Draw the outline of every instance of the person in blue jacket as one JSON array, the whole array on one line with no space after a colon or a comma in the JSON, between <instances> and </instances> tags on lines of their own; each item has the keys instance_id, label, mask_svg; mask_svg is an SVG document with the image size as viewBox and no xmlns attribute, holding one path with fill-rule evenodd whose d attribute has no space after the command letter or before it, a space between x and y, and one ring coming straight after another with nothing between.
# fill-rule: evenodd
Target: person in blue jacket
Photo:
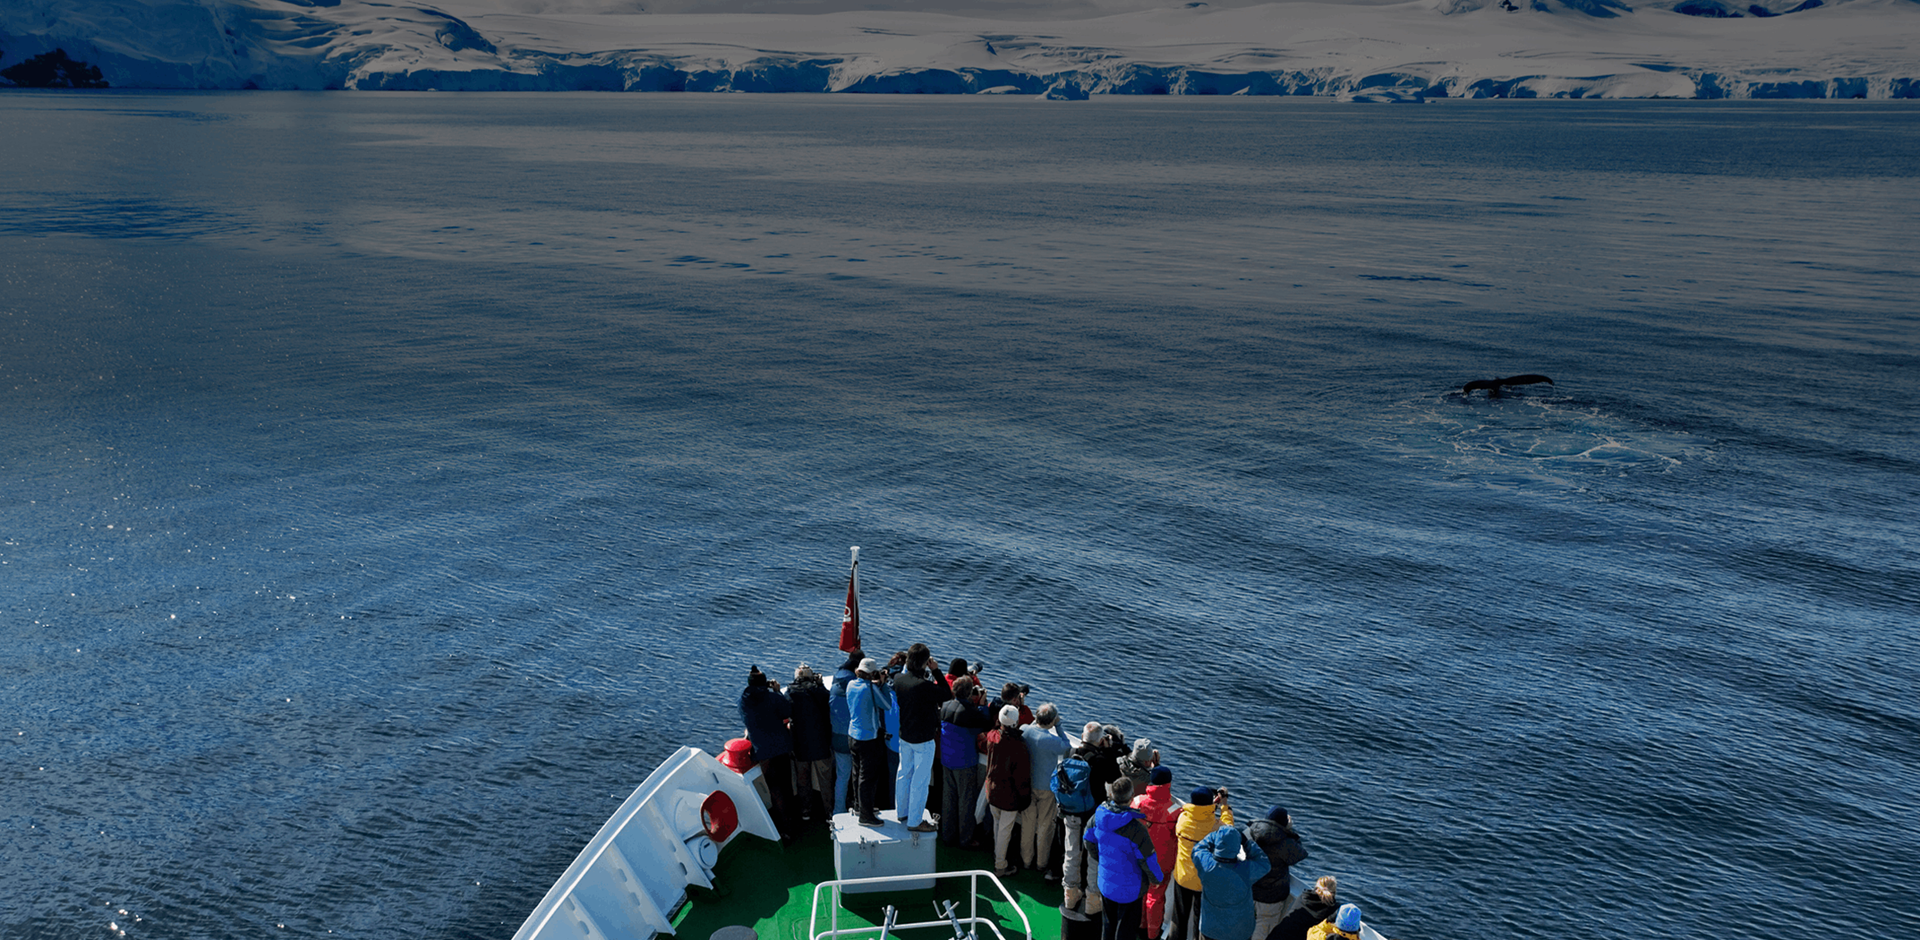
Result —
<instances>
[{"instance_id":1,"label":"person in blue jacket","mask_svg":"<svg viewBox=\"0 0 1920 940\"><path fill-rule=\"evenodd\" d=\"M887 769L878 786L877 808L884 811L896 811L896 779L899 773L901 744L900 711L889 680L892 674L904 667L908 657L908 650L897 651L882 667L880 681L886 685L885 706L885 735Z\"/></svg>"},{"instance_id":2,"label":"person in blue jacket","mask_svg":"<svg viewBox=\"0 0 1920 940\"><path fill-rule=\"evenodd\" d=\"M1253 883L1269 872L1272 865L1258 843L1243 838L1239 829L1230 826L1217 829L1194 846L1191 857L1202 883L1200 933L1205 940L1251 940L1256 918L1251 888Z\"/></svg>"},{"instance_id":3,"label":"person in blue jacket","mask_svg":"<svg viewBox=\"0 0 1920 940\"><path fill-rule=\"evenodd\" d=\"M853 763L851 740L848 732L849 718L848 688L855 678L859 663L866 657L862 650L855 649L834 673L829 683L829 716L832 733L831 745L835 769L833 798L830 815L846 811L852 805L849 798Z\"/></svg>"},{"instance_id":4,"label":"person in blue jacket","mask_svg":"<svg viewBox=\"0 0 1920 940\"><path fill-rule=\"evenodd\" d=\"M863 658L856 669L854 681L849 684L849 733L856 771L855 804L859 824L877 827L882 825L878 812L879 787L886 772L887 736L887 716L893 709L891 687L885 683L880 667L870 658Z\"/></svg>"},{"instance_id":5,"label":"person in blue jacket","mask_svg":"<svg viewBox=\"0 0 1920 940\"><path fill-rule=\"evenodd\" d=\"M1143 899L1148 885L1165 881L1165 873L1159 861L1143 815L1129 806L1133 793L1132 781L1122 777L1111 782L1107 788L1110 800L1097 808L1083 836L1097 874L1096 882L1101 899L1101 940L1136 940L1140 931Z\"/></svg>"}]
</instances>

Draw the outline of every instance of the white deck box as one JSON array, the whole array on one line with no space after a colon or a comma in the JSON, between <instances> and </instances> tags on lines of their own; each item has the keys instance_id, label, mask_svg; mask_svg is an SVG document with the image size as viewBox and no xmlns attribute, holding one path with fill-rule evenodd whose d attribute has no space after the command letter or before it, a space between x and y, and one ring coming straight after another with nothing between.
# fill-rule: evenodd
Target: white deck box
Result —
<instances>
[{"instance_id":1,"label":"white deck box","mask_svg":"<svg viewBox=\"0 0 1920 940\"><path fill-rule=\"evenodd\" d=\"M835 852L834 856L836 879L907 875L927 875L925 879L881 885L849 885L842 889L846 893L927 889L934 886L936 832L911 832L906 826L883 813L884 825L877 828L859 825L855 814L848 812L835 815L832 822Z\"/></svg>"}]
</instances>

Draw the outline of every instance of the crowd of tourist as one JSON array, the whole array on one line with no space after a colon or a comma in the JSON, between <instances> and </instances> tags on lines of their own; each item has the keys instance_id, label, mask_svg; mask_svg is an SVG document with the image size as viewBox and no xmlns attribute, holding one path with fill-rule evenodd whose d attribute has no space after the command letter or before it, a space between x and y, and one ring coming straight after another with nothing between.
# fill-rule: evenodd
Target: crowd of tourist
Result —
<instances>
[{"instance_id":1,"label":"crowd of tourist","mask_svg":"<svg viewBox=\"0 0 1920 940\"><path fill-rule=\"evenodd\" d=\"M932 833L952 848L991 850L996 874L1006 877L1025 867L1062 886L1062 910L1098 923L1105 940L1357 940L1362 926L1360 908L1338 900L1336 879L1324 876L1295 899L1289 869L1309 856L1284 809L1274 805L1261 818L1237 821L1226 786L1194 786L1179 800L1173 771L1147 737L1128 743L1118 726L1089 721L1070 735L1055 703L1029 708L1024 685L1007 681L990 699L977 664L954 658L943 673L923 642L880 662L856 650L825 680L803 663L785 689L754 666L738 703L753 761L762 766L776 826L791 839L811 821L850 811L860 825L879 827L890 817L915 832Z\"/></svg>"}]
</instances>

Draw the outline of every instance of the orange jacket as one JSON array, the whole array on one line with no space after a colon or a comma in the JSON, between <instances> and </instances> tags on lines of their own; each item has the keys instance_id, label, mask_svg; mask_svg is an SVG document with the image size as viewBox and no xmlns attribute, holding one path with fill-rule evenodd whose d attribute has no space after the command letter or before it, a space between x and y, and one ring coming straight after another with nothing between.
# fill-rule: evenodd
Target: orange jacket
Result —
<instances>
[{"instance_id":1,"label":"orange jacket","mask_svg":"<svg viewBox=\"0 0 1920 940\"><path fill-rule=\"evenodd\" d=\"M1231 808L1227 806L1184 804L1175 830L1178 842L1175 865L1175 881L1182 886L1195 891L1203 889L1198 872L1191 859L1191 854L1196 844L1222 825L1232 825L1234 820Z\"/></svg>"}]
</instances>

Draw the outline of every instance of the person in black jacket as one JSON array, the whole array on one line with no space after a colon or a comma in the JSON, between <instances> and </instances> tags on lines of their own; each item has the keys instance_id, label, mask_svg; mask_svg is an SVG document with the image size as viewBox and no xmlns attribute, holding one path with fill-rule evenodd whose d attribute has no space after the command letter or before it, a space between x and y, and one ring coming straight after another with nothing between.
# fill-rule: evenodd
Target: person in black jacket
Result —
<instances>
[{"instance_id":1,"label":"person in black jacket","mask_svg":"<svg viewBox=\"0 0 1920 940\"><path fill-rule=\"evenodd\" d=\"M768 677L756 665L751 667L747 685L739 698L739 709L746 737L752 745L754 762L760 767L768 789L775 823L784 839L792 838L799 826L792 791L792 739L787 723L791 715L791 706L777 682Z\"/></svg>"},{"instance_id":2,"label":"person in black jacket","mask_svg":"<svg viewBox=\"0 0 1920 940\"><path fill-rule=\"evenodd\" d=\"M1083 744L1087 749L1086 757L1091 773L1090 779L1096 794L1105 794L1110 783L1123 776L1119 766L1119 760L1126 752L1121 731L1117 726L1109 724L1095 728L1096 723L1090 721L1083 735Z\"/></svg>"},{"instance_id":3,"label":"person in black jacket","mask_svg":"<svg viewBox=\"0 0 1920 940\"><path fill-rule=\"evenodd\" d=\"M941 705L952 697L948 688L929 667L931 652L925 643L915 643L909 649L905 669L891 679L899 713L900 764L895 783L895 802L900 812L900 819L916 832L935 832L939 828L925 820L926 802L937 755Z\"/></svg>"},{"instance_id":4,"label":"person in black jacket","mask_svg":"<svg viewBox=\"0 0 1920 940\"><path fill-rule=\"evenodd\" d=\"M1313 926L1327 920L1336 914L1340 906L1336 896L1337 884L1334 876L1326 876L1319 879L1316 886L1303 894L1301 906L1285 915L1264 940L1305 940L1308 932ZM1262 940L1256 935L1255 940Z\"/></svg>"},{"instance_id":5,"label":"person in black jacket","mask_svg":"<svg viewBox=\"0 0 1920 940\"><path fill-rule=\"evenodd\" d=\"M1247 829L1247 836L1263 850L1272 866L1267 874L1252 884L1251 891L1256 913L1254 938L1264 938L1278 923L1285 913L1291 890L1289 866L1306 859L1308 855L1285 810L1277 805L1270 808L1265 818L1253 822Z\"/></svg>"},{"instance_id":6,"label":"person in black jacket","mask_svg":"<svg viewBox=\"0 0 1920 940\"><path fill-rule=\"evenodd\" d=\"M835 788L829 692L818 675L808 664L803 663L796 669L794 681L785 691L792 710L790 727L793 744L793 763L796 801L803 817L831 818L830 801Z\"/></svg>"}]
</instances>

